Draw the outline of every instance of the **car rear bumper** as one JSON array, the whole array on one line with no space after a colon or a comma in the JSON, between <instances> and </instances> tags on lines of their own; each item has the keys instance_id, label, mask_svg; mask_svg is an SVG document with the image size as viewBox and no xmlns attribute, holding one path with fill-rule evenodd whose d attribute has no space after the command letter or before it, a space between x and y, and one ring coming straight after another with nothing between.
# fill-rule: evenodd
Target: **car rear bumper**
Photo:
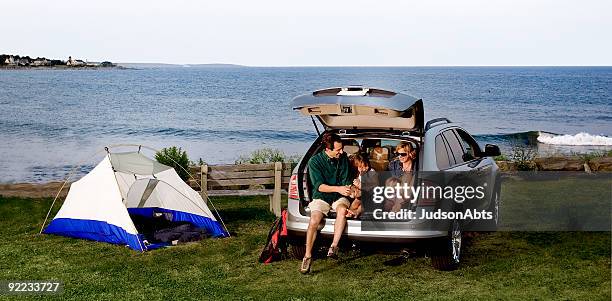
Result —
<instances>
[{"instance_id":1,"label":"car rear bumper","mask_svg":"<svg viewBox=\"0 0 612 301\"><path fill-rule=\"evenodd\" d=\"M347 224L343 236L353 240L375 242L387 242L391 243L412 242L416 240L444 237L448 235L448 231L440 231L425 229L426 227L414 222L395 223L397 230L373 231L362 231L361 220L347 220ZM288 202L287 228L291 235L304 236L309 224L309 216L302 215L299 209L299 201L291 199ZM319 226L320 235L327 237L333 236L335 219L324 219Z\"/></svg>"}]
</instances>

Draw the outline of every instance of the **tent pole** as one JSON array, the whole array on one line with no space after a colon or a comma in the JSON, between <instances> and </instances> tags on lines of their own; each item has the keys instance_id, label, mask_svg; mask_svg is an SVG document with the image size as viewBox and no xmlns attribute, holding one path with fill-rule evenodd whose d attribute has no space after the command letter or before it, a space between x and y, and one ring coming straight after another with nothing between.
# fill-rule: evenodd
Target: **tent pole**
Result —
<instances>
[{"instance_id":1,"label":"tent pole","mask_svg":"<svg viewBox=\"0 0 612 301\"><path fill-rule=\"evenodd\" d=\"M218 217L226 231L228 235L228 237L231 237L231 235L229 231L221 217L216 208L208 196L206 196L208 201L213 207Z\"/></svg>"},{"instance_id":2,"label":"tent pole","mask_svg":"<svg viewBox=\"0 0 612 301\"><path fill-rule=\"evenodd\" d=\"M42 234L45 225L53 208L55 203L68 180L69 179L66 179L61 186L54 199L47 213L40 230L38 234Z\"/></svg>"}]
</instances>

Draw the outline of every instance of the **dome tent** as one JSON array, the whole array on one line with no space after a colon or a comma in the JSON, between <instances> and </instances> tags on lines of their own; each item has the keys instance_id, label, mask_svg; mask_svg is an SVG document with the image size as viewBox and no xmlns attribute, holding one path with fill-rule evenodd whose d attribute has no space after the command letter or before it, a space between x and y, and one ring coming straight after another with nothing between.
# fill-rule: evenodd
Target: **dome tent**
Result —
<instances>
[{"instance_id":1,"label":"dome tent","mask_svg":"<svg viewBox=\"0 0 612 301\"><path fill-rule=\"evenodd\" d=\"M131 215L147 218L162 217L171 222L185 222L204 230L213 237L225 237L230 235L214 216L200 195L182 180L173 168L154 161L139 152L110 153L107 148L107 155L92 171L71 185L63 205L44 231L44 233L126 245L135 250L144 251L160 246L148 244L143 234L139 234Z\"/></svg>"}]
</instances>

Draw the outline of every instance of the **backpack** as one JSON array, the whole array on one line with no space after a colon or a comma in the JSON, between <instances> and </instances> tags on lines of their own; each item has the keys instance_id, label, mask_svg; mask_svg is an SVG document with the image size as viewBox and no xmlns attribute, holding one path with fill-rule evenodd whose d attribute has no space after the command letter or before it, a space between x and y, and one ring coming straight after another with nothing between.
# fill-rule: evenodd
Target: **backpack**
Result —
<instances>
[{"instance_id":1,"label":"backpack","mask_svg":"<svg viewBox=\"0 0 612 301\"><path fill-rule=\"evenodd\" d=\"M259 258L259 262L267 264L274 261L279 261L286 257L287 251L287 232L286 223L287 213L286 209L283 209L280 217L276 219L271 228L268 235L267 242Z\"/></svg>"}]
</instances>

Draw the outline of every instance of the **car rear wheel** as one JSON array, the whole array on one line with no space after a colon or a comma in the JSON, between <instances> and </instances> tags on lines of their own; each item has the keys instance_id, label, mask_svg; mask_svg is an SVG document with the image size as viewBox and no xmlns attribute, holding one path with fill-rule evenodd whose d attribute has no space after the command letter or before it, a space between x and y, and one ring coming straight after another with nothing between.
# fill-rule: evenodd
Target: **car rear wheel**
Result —
<instances>
[{"instance_id":1,"label":"car rear wheel","mask_svg":"<svg viewBox=\"0 0 612 301\"><path fill-rule=\"evenodd\" d=\"M304 258L306 249L305 242L306 241L302 238L290 238L289 241L289 252L290 256L294 259L302 260Z\"/></svg>"},{"instance_id":2,"label":"car rear wheel","mask_svg":"<svg viewBox=\"0 0 612 301\"><path fill-rule=\"evenodd\" d=\"M500 193L498 192L496 192L494 198L494 199L491 205L491 211L493 215L493 221L496 228L499 224L499 216L500 198Z\"/></svg>"},{"instance_id":3,"label":"car rear wheel","mask_svg":"<svg viewBox=\"0 0 612 301\"><path fill-rule=\"evenodd\" d=\"M460 261L461 255L463 235L462 225L460 220L456 219L452 221L448 237L438 241L433 245L431 257L431 263L434 268L440 270L448 271L457 269Z\"/></svg>"},{"instance_id":4,"label":"car rear wheel","mask_svg":"<svg viewBox=\"0 0 612 301\"><path fill-rule=\"evenodd\" d=\"M500 222L500 218L499 211L501 199L500 198L500 192L496 191L494 194L490 204L488 210L492 214L492 218L488 220L484 220L486 221L486 231L497 231Z\"/></svg>"}]
</instances>

